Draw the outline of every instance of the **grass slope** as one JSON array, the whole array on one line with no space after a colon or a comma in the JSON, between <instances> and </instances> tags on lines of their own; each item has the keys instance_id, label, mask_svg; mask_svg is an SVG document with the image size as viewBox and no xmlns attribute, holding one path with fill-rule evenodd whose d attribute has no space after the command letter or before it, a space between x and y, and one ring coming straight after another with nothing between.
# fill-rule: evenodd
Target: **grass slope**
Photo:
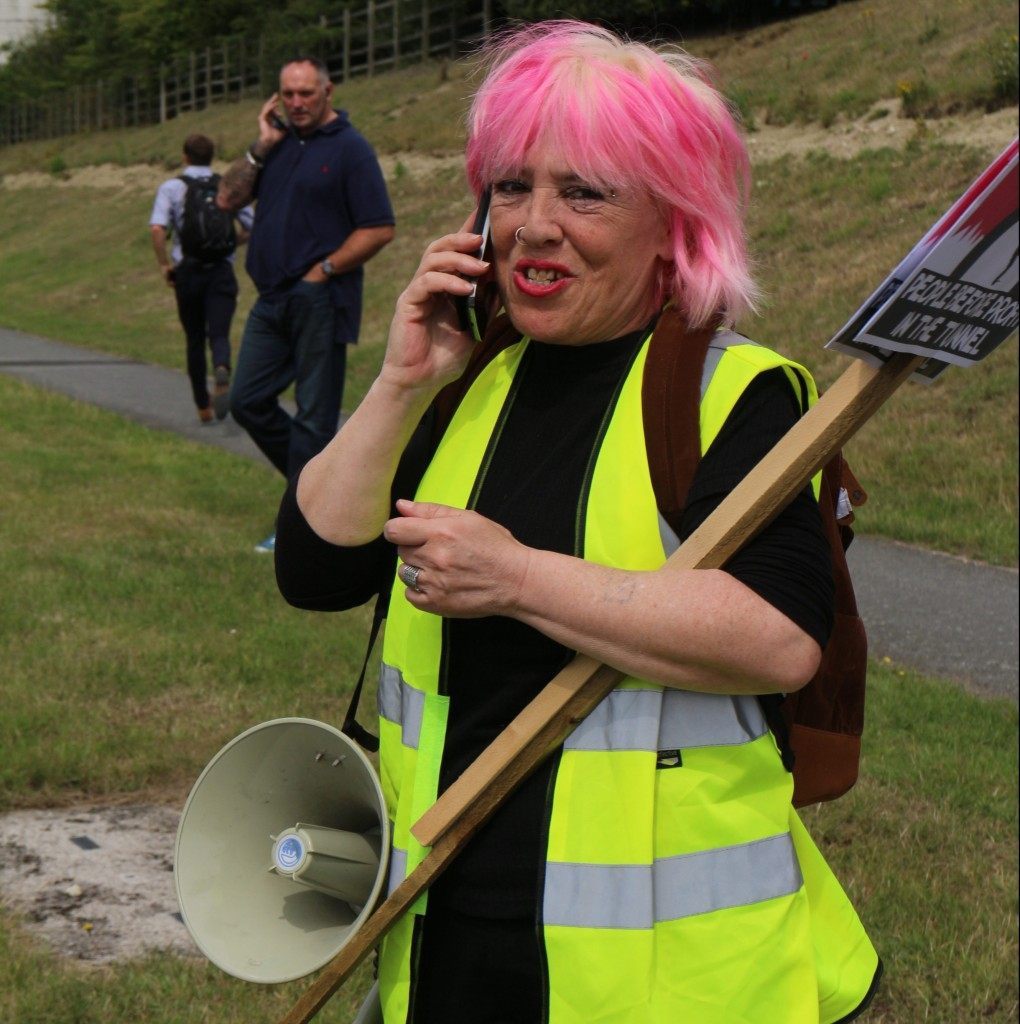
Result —
<instances>
[{"instance_id":1,"label":"grass slope","mask_svg":"<svg viewBox=\"0 0 1020 1024\"><path fill-rule=\"evenodd\" d=\"M902 96L912 116L1017 104L1017 12L1014 0L857 0L743 32L684 35L682 17L674 20L676 35L693 54L709 59L718 70L722 87L752 122L779 124L860 116L878 99ZM374 79L358 78L338 86L338 98L380 153L446 153L463 148L463 118L472 86L470 63L436 69L435 65L413 66ZM221 156L229 160L241 155L251 139L260 99L217 106L158 125L20 144L0 151L0 173L70 167L111 162L126 166L142 162L177 167L182 139L189 131L204 131L216 140Z\"/></svg>"}]
</instances>

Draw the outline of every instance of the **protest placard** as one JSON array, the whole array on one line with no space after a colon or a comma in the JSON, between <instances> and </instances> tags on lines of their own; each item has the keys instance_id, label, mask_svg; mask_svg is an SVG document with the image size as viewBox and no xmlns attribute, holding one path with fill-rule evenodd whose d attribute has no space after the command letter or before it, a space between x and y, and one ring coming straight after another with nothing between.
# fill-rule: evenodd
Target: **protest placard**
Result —
<instances>
[{"instance_id":1,"label":"protest placard","mask_svg":"<svg viewBox=\"0 0 1020 1024\"><path fill-rule=\"evenodd\" d=\"M977 362L1014 333L1020 323L1018 296L1020 229L1018 223L1018 143L1015 139L934 225L826 347L876 364L885 360L893 350L928 357L914 376L929 381L951 364L968 365Z\"/></svg>"}]
</instances>

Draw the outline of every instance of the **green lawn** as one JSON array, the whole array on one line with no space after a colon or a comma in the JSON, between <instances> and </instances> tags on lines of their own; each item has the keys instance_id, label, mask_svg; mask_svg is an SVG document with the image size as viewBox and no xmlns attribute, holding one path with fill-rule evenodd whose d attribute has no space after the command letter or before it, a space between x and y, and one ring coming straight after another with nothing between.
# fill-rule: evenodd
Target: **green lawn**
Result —
<instances>
[{"instance_id":1,"label":"green lawn","mask_svg":"<svg viewBox=\"0 0 1020 1024\"><path fill-rule=\"evenodd\" d=\"M340 615L305 614L286 607L276 592L271 563L250 553L251 520L272 515L281 490L274 474L256 464L167 435L0 376L0 401L7 412L0 464L6 491L0 573L12 582L0 595L0 631L6 650L0 682L0 810L81 804L112 798L182 804L189 786L221 744L251 725L278 716L297 715L340 722L369 626L366 609ZM1017 712L1011 703L976 699L950 685L921 678L890 665L873 665L862 780L849 797L806 813L807 822L854 899L887 965L887 980L871 1020L888 1024L1016 1019ZM206 963L159 956L100 970L86 970L55 957L26 934L9 913L0 915L0 1019L20 1024L174 1022L257 1024L277 1020L302 990L302 983L266 989L231 980ZM365 968L321 1015L323 1021L348 1022L369 979Z\"/></svg>"}]
</instances>

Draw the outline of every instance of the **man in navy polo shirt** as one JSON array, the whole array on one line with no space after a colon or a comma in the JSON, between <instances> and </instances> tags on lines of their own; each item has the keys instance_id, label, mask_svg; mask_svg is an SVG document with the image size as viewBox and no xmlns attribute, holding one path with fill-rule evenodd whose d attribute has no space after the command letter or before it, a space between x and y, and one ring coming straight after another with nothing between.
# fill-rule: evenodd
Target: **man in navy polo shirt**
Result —
<instances>
[{"instance_id":1,"label":"man in navy polo shirt","mask_svg":"<svg viewBox=\"0 0 1020 1024\"><path fill-rule=\"evenodd\" d=\"M324 64L311 57L287 61L281 69L279 92L266 101L258 117L259 137L244 155L229 168L221 182L218 204L234 210L258 199L245 267L260 293L246 323L231 390L231 412L277 469L289 479L329 442L337 430L344 382L347 343L356 342L360 324L364 264L394 238L394 216L379 164L370 145L351 124L345 112L331 107L333 87ZM292 418L279 404L278 397L293 382L297 411ZM270 536L256 550L273 551L276 536ZM283 102L287 124L276 115L277 103Z\"/></svg>"}]
</instances>

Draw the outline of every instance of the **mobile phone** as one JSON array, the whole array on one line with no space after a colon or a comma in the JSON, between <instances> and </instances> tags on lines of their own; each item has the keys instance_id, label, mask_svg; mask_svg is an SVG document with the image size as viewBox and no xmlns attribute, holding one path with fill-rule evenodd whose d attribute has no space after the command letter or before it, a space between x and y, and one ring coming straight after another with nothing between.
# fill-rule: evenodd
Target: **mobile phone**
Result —
<instances>
[{"instance_id":1,"label":"mobile phone","mask_svg":"<svg viewBox=\"0 0 1020 1024\"><path fill-rule=\"evenodd\" d=\"M464 331L470 331L476 341L481 341L486 329L484 302L480 300L478 293L478 278L469 278L473 286L468 296L454 296L460 328ZM490 223L489 210L491 191L486 189L480 200L473 227L473 232L482 236L481 244L474 254L478 259L485 259L490 241Z\"/></svg>"},{"instance_id":2,"label":"mobile phone","mask_svg":"<svg viewBox=\"0 0 1020 1024\"><path fill-rule=\"evenodd\" d=\"M280 131L286 132L288 128L287 124L275 111L271 111L268 117L270 124L276 129Z\"/></svg>"}]
</instances>

